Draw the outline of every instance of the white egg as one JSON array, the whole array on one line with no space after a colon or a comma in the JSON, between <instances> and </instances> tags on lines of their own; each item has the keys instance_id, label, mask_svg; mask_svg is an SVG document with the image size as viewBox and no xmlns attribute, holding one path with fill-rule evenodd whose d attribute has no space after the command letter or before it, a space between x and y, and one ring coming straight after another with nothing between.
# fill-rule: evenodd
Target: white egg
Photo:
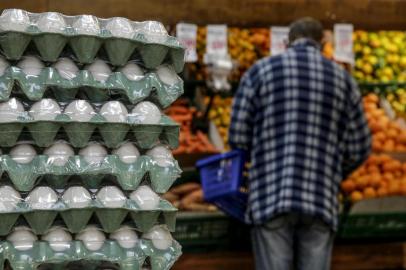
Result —
<instances>
[{"instance_id":1,"label":"white egg","mask_svg":"<svg viewBox=\"0 0 406 270\"><path fill-rule=\"evenodd\" d=\"M76 65L71 59L67 58L60 58L57 62L53 64L53 66L58 72L61 77L65 79L70 80L76 77L79 71L78 67Z\"/></svg>"},{"instance_id":2,"label":"white egg","mask_svg":"<svg viewBox=\"0 0 406 270\"><path fill-rule=\"evenodd\" d=\"M130 199L136 202L139 207L143 210L153 210L157 208L159 204L160 198L156 193L152 191L152 190L149 186L144 185L140 186L130 194Z\"/></svg>"},{"instance_id":3,"label":"white egg","mask_svg":"<svg viewBox=\"0 0 406 270\"><path fill-rule=\"evenodd\" d=\"M15 210L17 206L17 204L21 201L21 197L20 193L10 186L1 186L0 189L0 212L10 212Z\"/></svg>"},{"instance_id":4,"label":"white egg","mask_svg":"<svg viewBox=\"0 0 406 270\"><path fill-rule=\"evenodd\" d=\"M117 101L109 101L102 106L100 110L100 114L109 122L126 122L128 113L127 109L121 102Z\"/></svg>"},{"instance_id":5,"label":"white egg","mask_svg":"<svg viewBox=\"0 0 406 270\"><path fill-rule=\"evenodd\" d=\"M39 76L41 72L44 68L45 67L43 63L36 57L32 56L25 56L23 59L18 62L17 67L19 67L26 75L35 76Z\"/></svg>"},{"instance_id":6,"label":"white egg","mask_svg":"<svg viewBox=\"0 0 406 270\"><path fill-rule=\"evenodd\" d=\"M42 186L35 188L28 196L25 200L29 205L32 209L37 209L44 210L52 208L54 204L58 201L58 196L54 190L49 187L43 186Z\"/></svg>"},{"instance_id":7,"label":"white egg","mask_svg":"<svg viewBox=\"0 0 406 270\"><path fill-rule=\"evenodd\" d=\"M134 33L134 31L130 21L128 19L120 17L115 17L110 19L108 23L106 24L106 28L113 36L123 38L127 38L129 39L133 37Z\"/></svg>"},{"instance_id":8,"label":"white egg","mask_svg":"<svg viewBox=\"0 0 406 270\"><path fill-rule=\"evenodd\" d=\"M84 35L98 35L100 32L100 26L98 20L95 16L89 15L82 15L73 23L72 27L76 30L77 34Z\"/></svg>"},{"instance_id":9,"label":"white egg","mask_svg":"<svg viewBox=\"0 0 406 270\"><path fill-rule=\"evenodd\" d=\"M106 239L104 234L99 228L95 226L89 225L78 234L76 236L76 240L78 240L82 241L86 248L91 251L96 251L100 249L103 245Z\"/></svg>"},{"instance_id":10,"label":"white egg","mask_svg":"<svg viewBox=\"0 0 406 270\"><path fill-rule=\"evenodd\" d=\"M79 151L79 155L83 157L87 163L92 164L98 164L102 162L107 155L107 151L105 147L104 147L98 143L89 143L88 147L83 148Z\"/></svg>"},{"instance_id":11,"label":"white egg","mask_svg":"<svg viewBox=\"0 0 406 270\"><path fill-rule=\"evenodd\" d=\"M10 65L7 60L3 57L0 56L0 76L3 76L5 72L9 67Z\"/></svg>"},{"instance_id":12,"label":"white egg","mask_svg":"<svg viewBox=\"0 0 406 270\"><path fill-rule=\"evenodd\" d=\"M68 233L66 229L61 227L51 227L53 228L49 229L45 235L43 235L41 240L48 242L51 248L52 249L57 252L62 252L70 248L71 243L72 241L72 237L70 233Z\"/></svg>"},{"instance_id":13,"label":"white egg","mask_svg":"<svg viewBox=\"0 0 406 270\"><path fill-rule=\"evenodd\" d=\"M161 43L166 41L168 35L167 31L162 23L155 21L145 21L141 23L140 22L141 27L141 31L148 39L151 42Z\"/></svg>"},{"instance_id":14,"label":"white egg","mask_svg":"<svg viewBox=\"0 0 406 270\"><path fill-rule=\"evenodd\" d=\"M165 84L169 85L173 85L179 82L180 80L180 78L172 67L166 65L162 65L157 68L156 72L160 80Z\"/></svg>"},{"instance_id":15,"label":"white egg","mask_svg":"<svg viewBox=\"0 0 406 270\"><path fill-rule=\"evenodd\" d=\"M47 98L45 98L33 104L29 112L30 114L34 119L35 120L39 120L50 121L55 119L57 115L61 114L61 109L59 105L55 100Z\"/></svg>"},{"instance_id":16,"label":"white egg","mask_svg":"<svg viewBox=\"0 0 406 270\"><path fill-rule=\"evenodd\" d=\"M129 62L123 67L118 70L118 71L123 73L129 80L135 81L141 79L144 75L144 73L142 69L136 64L132 62Z\"/></svg>"},{"instance_id":17,"label":"white egg","mask_svg":"<svg viewBox=\"0 0 406 270\"><path fill-rule=\"evenodd\" d=\"M99 59L97 59L91 64L86 66L85 69L86 71L87 69L91 73L95 80L102 82L105 82L112 73L111 68L103 61Z\"/></svg>"},{"instance_id":18,"label":"white egg","mask_svg":"<svg viewBox=\"0 0 406 270\"><path fill-rule=\"evenodd\" d=\"M174 162L174 159L172 154L170 150L166 147L162 145L159 145L147 151L146 155L150 156L158 165L162 167L166 167L173 166Z\"/></svg>"},{"instance_id":19,"label":"white egg","mask_svg":"<svg viewBox=\"0 0 406 270\"><path fill-rule=\"evenodd\" d=\"M31 229L28 228L23 226L22 226L14 228L12 233L8 235L7 239L17 250L21 251L25 251L33 248L34 242L38 240L37 236L32 233Z\"/></svg>"},{"instance_id":20,"label":"white egg","mask_svg":"<svg viewBox=\"0 0 406 270\"><path fill-rule=\"evenodd\" d=\"M4 123L5 122L10 122L17 121L19 116L21 116L24 112L24 108L21 102L14 98L12 98L8 100L8 101L0 103L0 122Z\"/></svg>"},{"instance_id":21,"label":"white egg","mask_svg":"<svg viewBox=\"0 0 406 270\"><path fill-rule=\"evenodd\" d=\"M87 101L83 100L76 100L72 102L71 102L65 109L64 113L70 117L73 121L82 122L86 122L90 121L92 117L96 114L93 108Z\"/></svg>"},{"instance_id":22,"label":"white egg","mask_svg":"<svg viewBox=\"0 0 406 270\"><path fill-rule=\"evenodd\" d=\"M139 122L142 124L157 124L160 122L161 118L162 117L161 112L157 106L151 102L147 101L143 101L145 102L141 102L134 107L131 114L136 118L137 122Z\"/></svg>"},{"instance_id":23,"label":"white egg","mask_svg":"<svg viewBox=\"0 0 406 270\"><path fill-rule=\"evenodd\" d=\"M57 33L63 33L65 29L66 25L66 23L62 15L58 13L54 12L47 12L42 14L41 13L39 20L37 21L37 25L40 30L44 32Z\"/></svg>"},{"instance_id":24,"label":"white egg","mask_svg":"<svg viewBox=\"0 0 406 270\"><path fill-rule=\"evenodd\" d=\"M74 186L69 188L63 193L62 200L63 200L65 204L67 204L69 208L84 208L90 205L90 204L92 200L91 195L88 190L83 187L78 186Z\"/></svg>"},{"instance_id":25,"label":"white egg","mask_svg":"<svg viewBox=\"0 0 406 270\"><path fill-rule=\"evenodd\" d=\"M36 151L31 144L19 144L12 148L9 154L14 161L21 164L27 164L31 162L35 157L37 155Z\"/></svg>"},{"instance_id":26,"label":"white egg","mask_svg":"<svg viewBox=\"0 0 406 270\"><path fill-rule=\"evenodd\" d=\"M169 248L172 244L173 239L171 234L170 234L169 230L161 226L157 225L152 228L146 233L141 237L145 239L151 240L154 247L160 250L165 250Z\"/></svg>"},{"instance_id":27,"label":"white egg","mask_svg":"<svg viewBox=\"0 0 406 270\"><path fill-rule=\"evenodd\" d=\"M138 158L140 155L140 154L139 150L135 147L133 143L128 142L122 145L118 148L112 151L112 154L115 155L119 156L120 160L125 163L128 164L134 163Z\"/></svg>"},{"instance_id":28,"label":"white egg","mask_svg":"<svg viewBox=\"0 0 406 270\"><path fill-rule=\"evenodd\" d=\"M65 166L68 161L70 157L74 156L74 151L73 149L67 142L63 141L58 141L49 147L44 151L44 155L47 155L48 157L47 163L56 166Z\"/></svg>"},{"instance_id":29,"label":"white egg","mask_svg":"<svg viewBox=\"0 0 406 270\"><path fill-rule=\"evenodd\" d=\"M98 194L97 192L97 197L98 199L105 207L110 208L118 208L123 207L126 201L126 197L125 196L121 190L114 186L106 186L99 190Z\"/></svg>"},{"instance_id":30,"label":"white egg","mask_svg":"<svg viewBox=\"0 0 406 270\"><path fill-rule=\"evenodd\" d=\"M19 32L25 31L30 24L30 19L28 14L26 11L19 9L6 9L8 10L4 10L0 17L0 28L6 31L21 31Z\"/></svg>"},{"instance_id":31,"label":"white egg","mask_svg":"<svg viewBox=\"0 0 406 270\"><path fill-rule=\"evenodd\" d=\"M136 233L133 229L128 226L122 226L122 227L115 231L116 232L111 233L109 238L118 242L118 243L122 248L129 249L135 247L138 241L138 237Z\"/></svg>"}]
</instances>

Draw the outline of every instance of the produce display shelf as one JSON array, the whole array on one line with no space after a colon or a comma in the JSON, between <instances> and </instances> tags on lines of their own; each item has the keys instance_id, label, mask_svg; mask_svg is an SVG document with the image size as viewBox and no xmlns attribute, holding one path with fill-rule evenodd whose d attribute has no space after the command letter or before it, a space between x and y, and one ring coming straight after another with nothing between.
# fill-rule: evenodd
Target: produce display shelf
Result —
<instances>
[{"instance_id":1,"label":"produce display shelf","mask_svg":"<svg viewBox=\"0 0 406 270\"><path fill-rule=\"evenodd\" d=\"M250 246L249 241L249 227L227 216L221 212L179 212L177 215L176 231L173 235L182 246L185 251L192 252L202 252L208 250L228 250L237 246ZM239 243L234 245L233 243Z\"/></svg>"}]
</instances>

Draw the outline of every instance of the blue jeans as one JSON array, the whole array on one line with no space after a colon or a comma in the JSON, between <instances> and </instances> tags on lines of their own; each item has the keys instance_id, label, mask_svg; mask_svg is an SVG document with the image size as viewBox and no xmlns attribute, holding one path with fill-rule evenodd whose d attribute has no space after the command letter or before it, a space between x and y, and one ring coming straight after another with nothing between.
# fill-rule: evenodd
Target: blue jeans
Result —
<instances>
[{"instance_id":1,"label":"blue jeans","mask_svg":"<svg viewBox=\"0 0 406 270\"><path fill-rule=\"evenodd\" d=\"M275 218L263 225L257 226L252 229L252 236L255 260L257 270L329 270L331 263L331 257L334 235L332 230L322 221L316 218L298 214L292 213L279 216Z\"/></svg>"}]
</instances>

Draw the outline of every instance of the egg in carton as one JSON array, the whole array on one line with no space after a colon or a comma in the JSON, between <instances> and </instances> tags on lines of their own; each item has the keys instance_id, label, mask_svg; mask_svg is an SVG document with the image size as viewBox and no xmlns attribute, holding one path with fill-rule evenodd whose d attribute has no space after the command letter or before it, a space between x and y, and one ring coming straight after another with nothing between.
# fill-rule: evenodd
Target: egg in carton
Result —
<instances>
[{"instance_id":1,"label":"egg in carton","mask_svg":"<svg viewBox=\"0 0 406 270\"><path fill-rule=\"evenodd\" d=\"M73 61L67 58L62 58L48 68L37 58L33 56L25 56L14 66L10 66L6 59L0 58L0 100L7 101L10 97L13 90L21 89L28 99L36 101L40 99L49 91L60 101L68 101L74 99L78 94L78 92L83 92L91 101L98 102L107 101L110 97L110 93L118 94L123 97L131 103L134 104L146 99L152 99L165 108L175 101L179 96L183 94L183 82L175 72L171 66L163 65L147 72L134 62L128 62L124 67L118 68L114 73L107 63L99 59L80 70Z\"/></svg>"},{"instance_id":2,"label":"egg in carton","mask_svg":"<svg viewBox=\"0 0 406 270\"><path fill-rule=\"evenodd\" d=\"M181 72L184 65L184 48L176 38L169 36L165 28L161 23L153 21L134 22L122 17L117 17L106 19L101 19L90 15L68 16L53 12L48 12L37 14L17 9L5 9L0 17L2 38L0 41L0 45L8 59L17 60L22 56L31 40L34 42L43 60L53 62L59 57L66 46L69 45L80 63L92 63L103 46L110 61L114 66L123 66L130 59L138 56L147 68L155 68L163 63L168 59L177 72Z\"/></svg>"},{"instance_id":3,"label":"egg in carton","mask_svg":"<svg viewBox=\"0 0 406 270\"><path fill-rule=\"evenodd\" d=\"M111 101L104 103L91 104L85 100L75 100L69 103L58 103L52 99L43 99L31 105L26 103L24 105L18 100L14 98L0 104L0 147L9 147L15 145L24 128L28 128L29 134L38 146L46 147L52 144L60 131L74 147L85 147L97 130L98 130L106 146L115 148L129 137L133 139L138 146L143 149L152 148L160 141L175 149L178 145L179 125L168 117L162 114L159 108L151 102L144 101L128 108L118 101ZM27 107L26 111L23 106Z\"/></svg>"},{"instance_id":4,"label":"egg in carton","mask_svg":"<svg viewBox=\"0 0 406 270\"><path fill-rule=\"evenodd\" d=\"M7 259L13 269L30 270L36 269L41 265L49 263L54 265L52 269L66 269L67 263L77 261L101 261L115 263L119 265L119 269L126 270L141 270L148 257L151 270L166 270L171 268L174 263L182 253L180 245L173 238L166 226L157 226L153 227L147 232L143 234L139 234L132 229L126 226L122 226L115 231L107 235L98 227L90 224L75 235L71 235L65 227L52 227L39 239L28 227L16 227L7 237L5 241L0 242L0 247L8 252L0 259L1 269ZM93 269L86 266L86 269Z\"/></svg>"},{"instance_id":5,"label":"egg in carton","mask_svg":"<svg viewBox=\"0 0 406 270\"><path fill-rule=\"evenodd\" d=\"M78 155L75 155L73 148L64 141L58 141L45 150L42 155L38 155L34 147L25 143L17 145L11 149L8 155L4 154L0 157L1 173L6 173L14 187L20 191L29 191L36 186L45 182L53 188L62 189L79 179L87 187L93 189L99 187L102 183L113 182L118 185L124 190L135 190L144 182L148 182L154 191L161 194L166 192L181 174L181 169L168 148L162 145L156 146L142 155L134 145L128 142L115 149L108 155L106 148L101 144L93 142L79 151ZM111 176L109 180L106 176Z\"/></svg>"},{"instance_id":6,"label":"egg in carton","mask_svg":"<svg viewBox=\"0 0 406 270\"><path fill-rule=\"evenodd\" d=\"M0 225L0 235L6 235L11 231L12 227L18 223L21 217L26 221L35 234L42 235L54 224L63 221L70 233L78 233L92 220L97 220L105 232L111 233L117 230L122 224L127 223L139 231L146 232L156 225L164 224L173 232L175 228L175 221L177 209L172 206L169 202L159 197L149 186L143 185L131 192L125 193L116 186L105 186L97 190L88 190L80 186L72 186L63 191L58 192L46 186L40 186L35 188L24 197L8 185L0 187L0 191L4 196L0 202L0 215L3 221Z\"/></svg>"}]
</instances>

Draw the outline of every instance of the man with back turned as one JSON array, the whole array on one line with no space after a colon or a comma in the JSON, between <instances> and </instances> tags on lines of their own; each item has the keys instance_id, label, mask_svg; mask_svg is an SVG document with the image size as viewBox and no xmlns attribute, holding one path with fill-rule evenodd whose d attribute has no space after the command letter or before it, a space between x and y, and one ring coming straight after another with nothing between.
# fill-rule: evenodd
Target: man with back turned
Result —
<instances>
[{"instance_id":1,"label":"man with back turned","mask_svg":"<svg viewBox=\"0 0 406 270\"><path fill-rule=\"evenodd\" d=\"M323 29L319 22L311 18L303 18L293 23L290 28L289 37L289 47L285 53L260 60L246 72L241 81L234 100L229 139L231 147L248 151L251 162L249 174L249 197L247 213L247 219L253 223L252 236L257 270L330 270L330 265L334 234L338 223L338 197L340 182L366 159L370 151L371 136L363 111L360 93L354 80L346 71L337 64L323 57L320 51Z\"/></svg>"}]
</instances>

